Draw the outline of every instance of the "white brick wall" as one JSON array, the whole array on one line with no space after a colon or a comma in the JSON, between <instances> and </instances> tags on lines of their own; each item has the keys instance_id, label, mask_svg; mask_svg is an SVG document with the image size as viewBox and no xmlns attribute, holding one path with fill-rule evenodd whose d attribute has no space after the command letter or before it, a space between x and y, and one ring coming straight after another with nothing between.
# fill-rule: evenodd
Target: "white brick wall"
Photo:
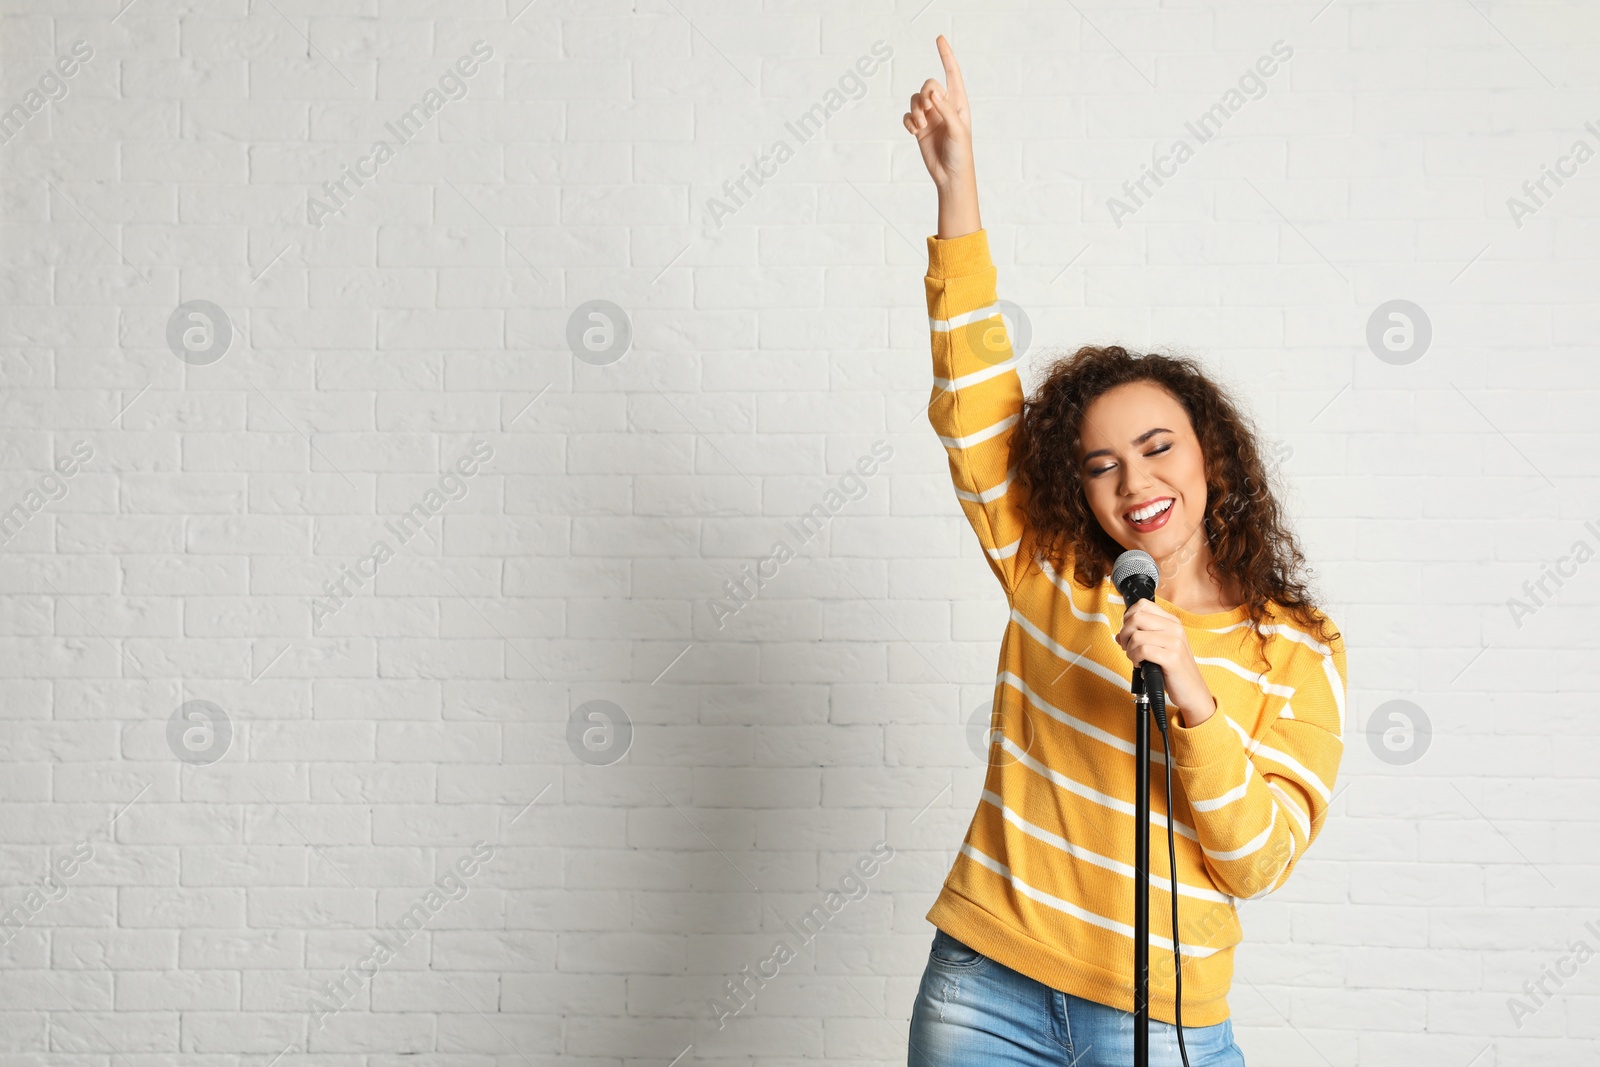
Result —
<instances>
[{"instance_id":1,"label":"white brick wall","mask_svg":"<svg viewBox=\"0 0 1600 1067\"><path fill-rule=\"evenodd\" d=\"M1600 962L1524 993L1573 948L1600 949L1593 611L1600 593L1588 564L1519 627L1505 603L1578 541L1595 550L1596 244L1600 162L1589 161L1519 228L1505 202L1580 138L1594 149L1600 10L1583 2L1108 5L846 0L471 0L454 3L71 4L18 0L3 21L1 198L0 509L53 495L0 550L0 906L26 918L0 950L0 1067L585 1064L904 1063L906 1022L932 933L923 918L967 826L983 775L967 726L988 700L1005 606L950 491L943 454L923 416L930 378L921 279L935 196L899 117L950 34L974 98L979 177L1004 297L1026 309L1036 359L1092 340L1195 353L1234 385L1287 459L1292 509L1350 649L1352 723L1333 816L1286 889L1250 906L1230 1006L1251 1065L1588 1065L1600 1054ZM825 933L721 1030L709 1005L879 839L898 851ZM1294 56L1121 227L1105 204L1279 39ZM320 228L306 207L480 40L494 49L443 108ZM481 440L494 455L318 631L310 606ZM894 58L726 218L706 207L880 40ZM893 456L721 627L710 607L880 442ZM374 942L481 840L494 853L368 983L357 969ZM1426 309L1433 348L1407 367L1379 361L1364 340L1373 309L1401 297ZM166 339L177 306L202 299L223 308L236 333L219 361L180 360ZM633 347L615 363L574 358L568 316L597 298L626 309ZM1385 763L1362 731L1394 699L1420 705L1434 730L1421 758ZM168 741L173 712L196 699L223 709L233 735L212 763ZM626 759L582 758L572 714L608 700L632 723ZM348 992L321 1029L307 1005L332 981ZM94 51L64 82L49 75L79 40ZM51 474L81 440L94 454L62 482ZM93 855L31 899L75 845Z\"/></svg>"}]
</instances>

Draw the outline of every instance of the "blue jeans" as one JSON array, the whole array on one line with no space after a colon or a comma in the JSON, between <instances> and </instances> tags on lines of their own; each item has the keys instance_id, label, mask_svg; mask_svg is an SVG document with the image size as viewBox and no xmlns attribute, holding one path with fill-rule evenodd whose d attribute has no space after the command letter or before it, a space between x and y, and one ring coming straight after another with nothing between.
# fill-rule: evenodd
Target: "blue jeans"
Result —
<instances>
[{"instance_id":1,"label":"blue jeans","mask_svg":"<svg viewBox=\"0 0 1600 1067\"><path fill-rule=\"evenodd\" d=\"M908 1067L971 1067L975 1065L1004 1064L1019 1067L1128 1067L1133 1061L1134 1014L1048 987L984 955L937 929L911 1016L908 1053ZM1182 1028L1190 1067L1244 1067L1243 1054L1234 1041L1230 1019L1211 1026ZM1150 1067L1183 1067L1174 1026L1151 1017L1148 1046Z\"/></svg>"}]
</instances>

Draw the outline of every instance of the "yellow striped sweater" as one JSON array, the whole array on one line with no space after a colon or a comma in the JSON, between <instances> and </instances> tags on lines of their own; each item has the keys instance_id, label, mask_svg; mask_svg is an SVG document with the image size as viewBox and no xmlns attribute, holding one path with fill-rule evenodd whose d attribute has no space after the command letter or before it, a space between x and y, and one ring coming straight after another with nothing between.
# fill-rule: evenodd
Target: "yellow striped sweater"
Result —
<instances>
[{"instance_id":1,"label":"yellow striped sweater","mask_svg":"<svg viewBox=\"0 0 1600 1067\"><path fill-rule=\"evenodd\" d=\"M1109 578L1087 589L1034 553L1034 538L1023 522L1024 489L1010 476L1009 442L1023 402L1021 382L996 304L996 274L984 230L945 241L930 236L926 289L935 380L928 417L946 448L956 496L1010 602L994 691L988 771L977 810L928 920L966 945L1054 989L1133 1012L1134 719L1130 661L1115 641L1125 606ZM1265 644L1250 632L1246 607L1204 615L1183 611L1157 595L1156 603L1179 618L1218 711L1193 729L1170 715L1184 1025L1207 1026L1227 1019L1234 949L1242 936L1234 901L1259 898L1282 886L1324 823L1343 747L1347 672L1342 638L1325 644L1277 610L1267 622ZM1151 726L1149 1015L1175 1023L1163 742ZM1258 675L1262 652L1272 665Z\"/></svg>"}]
</instances>

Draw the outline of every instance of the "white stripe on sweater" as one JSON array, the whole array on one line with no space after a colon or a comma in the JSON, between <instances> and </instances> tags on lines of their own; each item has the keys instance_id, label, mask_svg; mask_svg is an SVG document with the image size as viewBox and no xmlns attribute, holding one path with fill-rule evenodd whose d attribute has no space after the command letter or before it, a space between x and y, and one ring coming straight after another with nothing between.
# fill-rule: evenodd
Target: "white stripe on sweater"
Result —
<instances>
[{"instance_id":1,"label":"white stripe on sweater","mask_svg":"<svg viewBox=\"0 0 1600 1067\"><path fill-rule=\"evenodd\" d=\"M1020 413L1014 413L989 426L962 437L947 437L939 434L939 440L948 448L965 449L994 437L1008 429L1020 419Z\"/></svg>"},{"instance_id":2,"label":"white stripe on sweater","mask_svg":"<svg viewBox=\"0 0 1600 1067\"><path fill-rule=\"evenodd\" d=\"M1296 850L1295 839L1291 833L1289 837L1289 853L1280 869L1262 890L1241 899L1251 900L1258 899L1267 895L1279 887L1280 879L1285 878L1293 863Z\"/></svg>"},{"instance_id":3,"label":"white stripe on sweater","mask_svg":"<svg viewBox=\"0 0 1600 1067\"><path fill-rule=\"evenodd\" d=\"M948 332L953 329L965 326L971 323L985 320L999 314L998 302L974 310L945 319L940 319L929 316L929 322L930 330L934 332Z\"/></svg>"},{"instance_id":4,"label":"white stripe on sweater","mask_svg":"<svg viewBox=\"0 0 1600 1067\"><path fill-rule=\"evenodd\" d=\"M1076 858L1132 879L1136 873L1132 865L1073 844L1052 831L1029 822L1005 805L997 794L986 789L980 798L999 810L1003 818L1026 834ZM1232 899L1229 895L1211 889L1191 886L1180 879L1178 894L1182 896L1227 903ZM1170 878L1159 876L1152 870L1147 874L1153 888L1170 891Z\"/></svg>"},{"instance_id":5,"label":"white stripe on sweater","mask_svg":"<svg viewBox=\"0 0 1600 1067\"><path fill-rule=\"evenodd\" d=\"M1207 856L1218 861L1231 861L1249 856L1264 846L1270 839L1276 823L1277 805L1273 803L1270 807L1270 817L1268 826L1255 837L1239 848L1225 851L1215 851L1202 845L1202 849Z\"/></svg>"},{"instance_id":6,"label":"white stripe on sweater","mask_svg":"<svg viewBox=\"0 0 1600 1067\"><path fill-rule=\"evenodd\" d=\"M1066 791L1081 797L1109 810L1133 817L1137 813L1134 804L1098 791L1048 767L1019 747L1010 738L1001 734L1000 747L1018 763ZM1198 842L1198 838L1193 828L1174 817L1172 821L1175 834ZM1165 828L1165 818L1152 809L1149 813L1151 824Z\"/></svg>"},{"instance_id":7,"label":"white stripe on sweater","mask_svg":"<svg viewBox=\"0 0 1600 1067\"><path fill-rule=\"evenodd\" d=\"M990 549L986 548L986 552L989 557L997 561L1013 557L1019 549L1021 537L1004 546L998 548Z\"/></svg>"},{"instance_id":8,"label":"white stripe on sweater","mask_svg":"<svg viewBox=\"0 0 1600 1067\"><path fill-rule=\"evenodd\" d=\"M933 382L936 388L946 392L955 392L967 387L975 385L1010 371L1015 371L1020 362L1020 357L1013 355L1012 357L953 379L934 377Z\"/></svg>"},{"instance_id":9,"label":"white stripe on sweater","mask_svg":"<svg viewBox=\"0 0 1600 1067\"><path fill-rule=\"evenodd\" d=\"M985 504L1004 496L1010 487L1015 471L1014 467L1008 470L1005 479L993 487L981 493L975 493L956 488L955 493L958 498L980 504Z\"/></svg>"},{"instance_id":10,"label":"white stripe on sweater","mask_svg":"<svg viewBox=\"0 0 1600 1067\"><path fill-rule=\"evenodd\" d=\"M1291 815L1301 830L1303 836L1309 839L1311 830L1309 821L1298 803L1279 785L1273 782L1267 782L1267 786L1279 799L1283 806Z\"/></svg>"},{"instance_id":11,"label":"white stripe on sweater","mask_svg":"<svg viewBox=\"0 0 1600 1067\"><path fill-rule=\"evenodd\" d=\"M980 851L965 841L961 847L961 853L976 863L1005 879L1018 894L1095 926L1120 934L1132 940L1136 933L1132 926L1087 910L1030 885L1017 878L1006 865ZM1224 949L1218 947L1192 946L1184 943L1182 950L1184 958L1204 958ZM1170 952L1174 948L1171 939L1162 937L1152 931L1149 936L1149 945Z\"/></svg>"}]
</instances>

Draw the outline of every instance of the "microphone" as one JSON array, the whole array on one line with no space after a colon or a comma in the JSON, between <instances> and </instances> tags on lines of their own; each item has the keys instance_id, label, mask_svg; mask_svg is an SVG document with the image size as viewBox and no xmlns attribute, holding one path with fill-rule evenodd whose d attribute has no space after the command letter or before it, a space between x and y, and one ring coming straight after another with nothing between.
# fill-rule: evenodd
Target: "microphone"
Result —
<instances>
[{"instance_id":1,"label":"microphone","mask_svg":"<svg viewBox=\"0 0 1600 1067\"><path fill-rule=\"evenodd\" d=\"M1114 563L1111 576L1114 585L1125 601L1125 608L1142 599L1153 599L1159 576L1159 570L1153 558L1143 550L1133 549L1122 552ZM1164 732L1166 727L1164 678L1162 668L1157 664L1147 661L1135 667L1136 681L1142 681L1144 690L1149 694L1159 725ZM1139 692L1141 687L1136 685L1134 691Z\"/></svg>"}]
</instances>

